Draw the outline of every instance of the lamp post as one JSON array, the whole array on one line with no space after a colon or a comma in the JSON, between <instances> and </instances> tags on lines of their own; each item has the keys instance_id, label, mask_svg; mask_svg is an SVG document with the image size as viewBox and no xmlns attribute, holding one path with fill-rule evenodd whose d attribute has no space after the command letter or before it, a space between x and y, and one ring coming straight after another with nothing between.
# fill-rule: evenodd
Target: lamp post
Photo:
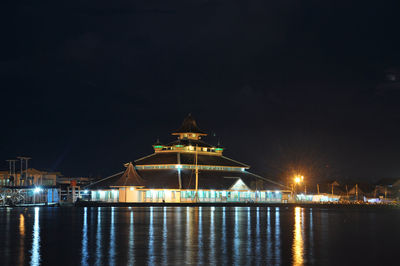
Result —
<instances>
[{"instance_id":1,"label":"lamp post","mask_svg":"<svg viewBox=\"0 0 400 266\"><path fill-rule=\"evenodd\" d=\"M296 198L297 194L296 185L297 185L304 181L304 176L302 176L296 175L294 178L294 195Z\"/></svg>"}]
</instances>

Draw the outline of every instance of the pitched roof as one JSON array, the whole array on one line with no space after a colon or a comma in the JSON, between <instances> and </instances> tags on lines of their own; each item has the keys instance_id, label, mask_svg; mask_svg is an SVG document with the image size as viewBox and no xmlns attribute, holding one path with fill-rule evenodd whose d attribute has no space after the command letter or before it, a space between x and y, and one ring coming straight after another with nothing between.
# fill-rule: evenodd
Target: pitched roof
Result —
<instances>
[{"instance_id":1,"label":"pitched roof","mask_svg":"<svg viewBox=\"0 0 400 266\"><path fill-rule=\"evenodd\" d=\"M138 173L132 163L129 163L125 172L121 172L117 174L100 180L94 183L89 185L88 188L103 188L114 187L135 186L144 186L145 182Z\"/></svg>"},{"instance_id":2,"label":"pitched roof","mask_svg":"<svg viewBox=\"0 0 400 266\"><path fill-rule=\"evenodd\" d=\"M178 164L177 159L177 153L154 153L152 154L147 156L139 159L137 160L135 160L135 164L138 165L147 165L166 164Z\"/></svg>"},{"instance_id":3,"label":"pitched roof","mask_svg":"<svg viewBox=\"0 0 400 266\"><path fill-rule=\"evenodd\" d=\"M357 183L357 192L359 195L366 194L371 194L374 192L375 188L373 185L366 183ZM348 192L350 196L356 193L356 185L355 185L351 187L350 185L349 190Z\"/></svg>"},{"instance_id":4,"label":"pitched roof","mask_svg":"<svg viewBox=\"0 0 400 266\"><path fill-rule=\"evenodd\" d=\"M380 179L376 184L377 185L385 186L394 185L398 182L400 181L400 179L394 178L382 178L384 179Z\"/></svg>"},{"instance_id":5,"label":"pitched roof","mask_svg":"<svg viewBox=\"0 0 400 266\"><path fill-rule=\"evenodd\" d=\"M223 171L199 170L198 188L201 189L229 190L240 178L251 190L279 190L283 188L271 182L263 180L248 172L236 171ZM143 182L144 187L148 189L179 189L179 177L177 169L152 169L150 170L137 170L137 171ZM121 186L131 186L129 185L118 185L120 180L124 178L126 171L124 174L119 173L109 178L106 178L86 187L92 189L104 189ZM196 176L194 170L184 169L181 172L181 179L182 189L195 189Z\"/></svg>"},{"instance_id":6,"label":"pitched roof","mask_svg":"<svg viewBox=\"0 0 400 266\"><path fill-rule=\"evenodd\" d=\"M184 120L181 126L178 130L174 131L174 135L176 133L191 133L206 134L204 131L200 130L194 118L193 118L190 113Z\"/></svg>"},{"instance_id":7,"label":"pitched roof","mask_svg":"<svg viewBox=\"0 0 400 266\"><path fill-rule=\"evenodd\" d=\"M199 189L229 190L240 178L251 190L268 190L266 189L274 190L278 190L283 188L271 183L263 180L245 171L223 171L203 170L199 170L198 175L199 175L198 186ZM163 188L178 189L179 187L178 171L173 169L166 170L139 170L140 173L146 181L146 188ZM184 169L181 172L182 189L195 189L196 178L195 171L196 170Z\"/></svg>"},{"instance_id":8,"label":"pitched roof","mask_svg":"<svg viewBox=\"0 0 400 266\"><path fill-rule=\"evenodd\" d=\"M248 168L249 166L243 163L239 162L224 156L209 154L211 155L198 154L198 165L223 166L239 167ZM151 155L142 158L135 161L135 165L151 165L174 164L178 164L177 154L180 152L167 152L165 153L155 153ZM188 164L195 165L195 159L196 153L180 153L180 164Z\"/></svg>"}]
</instances>

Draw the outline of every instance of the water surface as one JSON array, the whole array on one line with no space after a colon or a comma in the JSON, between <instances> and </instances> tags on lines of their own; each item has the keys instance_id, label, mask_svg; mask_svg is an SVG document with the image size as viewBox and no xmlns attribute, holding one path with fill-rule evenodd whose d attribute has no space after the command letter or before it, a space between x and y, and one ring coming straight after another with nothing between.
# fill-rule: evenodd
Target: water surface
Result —
<instances>
[{"instance_id":1,"label":"water surface","mask_svg":"<svg viewBox=\"0 0 400 266\"><path fill-rule=\"evenodd\" d=\"M65 208L4 208L0 209L0 265L155 265L211 264L216 265L360 265L398 265L398 260L400 229L400 212L396 210L328 209L257 207L182 207Z\"/></svg>"}]
</instances>

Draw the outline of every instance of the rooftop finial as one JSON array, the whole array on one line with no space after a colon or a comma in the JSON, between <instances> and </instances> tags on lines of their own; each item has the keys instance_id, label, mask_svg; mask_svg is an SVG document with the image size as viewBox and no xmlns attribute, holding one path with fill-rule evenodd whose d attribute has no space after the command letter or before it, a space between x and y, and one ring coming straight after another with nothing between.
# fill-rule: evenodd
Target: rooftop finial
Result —
<instances>
[{"instance_id":1,"label":"rooftop finial","mask_svg":"<svg viewBox=\"0 0 400 266\"><path fill-rule=\"evenodd\" d=\"M192 116L190 112L187 117L184 120L180 128L174 132L173 131L173 135L179 135L183 133L194 133L200 135L207 135L206 133L199 129L195 120Z\"/></svg>"}]
</instances>

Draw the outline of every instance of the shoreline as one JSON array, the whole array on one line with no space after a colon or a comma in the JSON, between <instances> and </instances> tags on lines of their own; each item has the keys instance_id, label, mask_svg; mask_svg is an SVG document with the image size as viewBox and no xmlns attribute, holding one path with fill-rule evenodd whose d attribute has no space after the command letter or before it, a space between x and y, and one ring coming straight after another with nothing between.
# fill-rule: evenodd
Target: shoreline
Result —
<instances>
[{"instance_id":1,"label":"shoreline","mask_svg":"<svg viewBox=\"0 0 400 266\"><path fill-rule=\"evenodd\" d=\"M34 204L8 205L0 206L0 208L10 208L19 207L23 208L38 207L75 207L79 208L86 207L94 207L92 208L101 207L262 207L285 208L294 208L299 207L303 208L336 209L383 209L400 210L400 204L360 204L352 203L348 204L338 203L258 203L220 202L209 203L205 202L197 203L168 203L156 202L134 203L106 202L79 201L75 203L63 203L47 205L45 204Z\"/></svg>"},{"instance_id":2,"label":"shoreline","mask_svg":"<svg viewBox=\"0 0 400 266\"><path fill-rule=\"evenodd\" d=\"M293 208L297 207L308 208L320 208L343 209L400 209L400 205L396 204L353 204L311 203L233 203L224 203L220 202L208 203L204 202L198 203L163 203L157 202L135 203L124 203L114 202L112 203L102 202L77 201L74 206L77 207L266 207Z\"/></svg>"}]
</instances>

